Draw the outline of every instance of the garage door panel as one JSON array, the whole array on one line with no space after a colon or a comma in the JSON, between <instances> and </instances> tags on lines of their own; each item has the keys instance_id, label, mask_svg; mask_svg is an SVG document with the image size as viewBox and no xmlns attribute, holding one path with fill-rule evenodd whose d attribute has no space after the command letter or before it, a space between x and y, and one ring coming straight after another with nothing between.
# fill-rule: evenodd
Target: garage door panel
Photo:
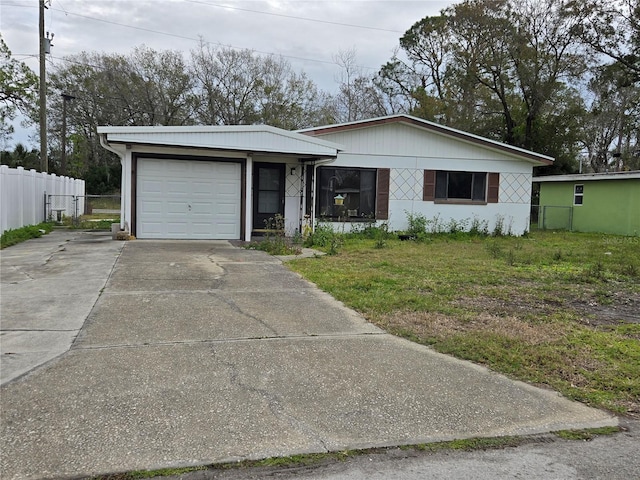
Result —
<instances>
[{"instance_id":1,"label":"garage door panel","mask_svg":"<svg viewBox=\"0 0 640 480\"><path fill-rule=\"evenodd\" d=\"M142 224L138 226L144 229L148 236L144 238L162 238L164 229L164 224L161 222L149 222L147 221Z\"/></svg>"},{"instance_id":2,"label":"garage door panel","mask_svg":"<svg viewBox=\"0 0 640 480\"><path fill-rule=\"evenodd\" d=\"M138 204L138 208L145 214L161 214L163 209L162 201L143 200Z\"/></svg>"},{"instance_id":3,"label":"garage door panel","mask_svg":"<svg viewBox=\"0 0 640 480\"><path fill-rule=\"evenodd\" d=\"M223 216L227 218L231 216L232 217L236 217L238 214L238 206L234 203L229 203L219 202L217 206L217 213L221 216Z\"/></svg>"},{"instance_id":4,"label":"garage door panel","mask_svg":"<svg viewBox=\"0 0 640 480\"><path fill-rule=\"evenodd\" d=\"M190 172L193 176L198 177L211 177L217 166L210 162L193 162L190 166Z\"/></svg>"},{"instance_id":5,"label":"garage door panel","mask_svg":"<svg viewBox=\"0 0 640 480\"><path fill-rule=\"evenodd\" d=\"M163 194L163 183L159 180L146 179L139 184L139 192L146 194Z\"/></svg>"},{"instance_id":6,"label":"garage door panel","mask_svg":"<svg viewBox=\"0 0 640 480\"><path fill-rule=\"evenodd\" d=\"M215 228L219 235L221 239L226 239L230 240L235 239L234 234L235 236L235 230L234 225L230 224L217 224Z\"/></svg>"},{"instance_id":7,"label":"garage door panel","mask_svg":"<svg viewBox=\"0 0 640 480\"><path fill-rule=\"evenodd\" d=\"M194 195L198 196L202 195L206 196L210 196L215 190L214 182L208 181L207 182L203 181L194 181L192 184L192 191Z\"/></svg>"},{"instance_id":8,"label":"garage door panel","mask_svg":"<svg viewBox=\"0 0 640 480\"><path fill-rule=\"evenodd\" d=\"M144 158L138 160L137 195L137 234L139 238L165 238L236 239L240 238L241 198L241 165L235 162L189 161Z\"/></svg>"},{"instance_id":9,"label":"garage door panel","mask_svg":"<svg viewBox=\"0 0 640 480\"><path fill-rule=\"evenodd\" d=\"M183 181L167 181L166 186L166 193L170 195L174 196L187 197L190 193L190 186L189 182Z\"/></svg>"},{"instance_id":10,"label":"garage door panel","mask_svg":"<svg viewBox=\"0 0 640 480\"><path fill-rule=\"evenodd\" d=\"M166 230L167 234L172 235L179 235L181 238L186 236L188 232L188 222L184 221L166 221ZM177 238L176 236L171 238Z\"/></svg>"},{"instance_id":11,"label":"garage door panel","mask_svg":"<svg viewBox=\"0 0 640 480\"><path fill-rule=\"evenodd\" d=\"M229 197L235 197L236 192L235 191L235 186L231 184L220 184L216 193L218 196Z\"/></svg>"},{"instance_id":12,"label":"garage door panel","mask_svg":"<svg viewBox=\"0 0 640 480\"><path fill-rule=\"evenodd\" d=\"M169 214L177 214L186 215L188 212L188 208L189 204L185 201L175 202L177 201L166 201L166 207L165 211Z\"/></svg>"},{"instance_id":13,"label":"garage door panel","mask_svg":"<svg viewBox=\"0 0 640 480\"><path fill-rule=\"evenodd\" d=\"M215 212L215 206L213 202L192 202L192 208L191 213L195 216L204 214L213 216Z\"/></svg>"}]
</instances>

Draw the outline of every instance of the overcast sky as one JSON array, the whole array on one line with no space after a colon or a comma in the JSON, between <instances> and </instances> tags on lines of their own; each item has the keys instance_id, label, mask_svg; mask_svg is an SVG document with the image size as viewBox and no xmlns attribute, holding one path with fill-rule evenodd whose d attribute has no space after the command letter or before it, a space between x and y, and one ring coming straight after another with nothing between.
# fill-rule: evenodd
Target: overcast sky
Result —
<instances>
[{"instance_id":1,"label":"overcast sky","mask_svg":"<svg viewBox=\"0 0 640 480\"><path fill-rule=\"evenodd\" d=\"M454 0L368 0L316 1L296 0L283 1L215 0L52 0L45 14L45 30L55 34L52 51L48 58L48 69L62 62L63 57L85 51L128 53L134 47L142 44L157 50L179 50L186 54L197 45L199 37L214 44L251 49L259 53L280 55L286 58L296 71L303 71L322 89L333 92L336 88L335 78L339 71L333 60L338 51L356 49L357 63L365 68L364 73L373 73L391 57L401 35L415 22L428 15L435 15ZM16 58L27 64L38 73L38 0L0 0L0 30L5 41ZM37 142L28 142L28 136L36 133L34 126L26 132L17 123L13 143L20 141L36 146Z\"/></svg>"}]
</instances>

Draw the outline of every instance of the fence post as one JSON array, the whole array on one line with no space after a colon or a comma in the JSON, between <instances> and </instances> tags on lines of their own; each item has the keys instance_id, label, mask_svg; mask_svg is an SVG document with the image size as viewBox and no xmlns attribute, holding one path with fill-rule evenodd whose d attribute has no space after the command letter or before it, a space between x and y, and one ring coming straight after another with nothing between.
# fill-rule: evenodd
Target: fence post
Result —
<instances>
[{"instance_id":1,"label":"fence post","mask_svg":"<svg viewBox=\"0 0 640 480\"><path fill-rule=\"evenodd\" d=\"M0 165L0 229L2 233L8 229L8 181L9 167L6 165Z\"/></svg>"},{"instance_id":2,"label":"fence post","mask_svg":"<svg viewBox=\"0 0 640 480\"><path fill-rule=\"evenodd\" d=\"M569 207L569 231L572 232L573 230L573 207Z\"/></svg>"}]
</instances>

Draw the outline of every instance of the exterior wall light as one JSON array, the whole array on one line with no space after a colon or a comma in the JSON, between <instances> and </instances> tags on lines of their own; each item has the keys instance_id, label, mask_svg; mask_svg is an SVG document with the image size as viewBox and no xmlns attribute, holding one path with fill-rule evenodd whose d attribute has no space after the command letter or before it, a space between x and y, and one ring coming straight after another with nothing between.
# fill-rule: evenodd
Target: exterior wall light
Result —
<instances>
[{"instance_id":1,"label":"exterior wall light","mask_svg":"<svg viewBox=\"0 0 640 480\"><path fill-rule=\"evenodd\" d=\"M334 197L334 205L343 205L344 203L344 197L340 194L339 194Z\"/></svg>"}]
</instances>

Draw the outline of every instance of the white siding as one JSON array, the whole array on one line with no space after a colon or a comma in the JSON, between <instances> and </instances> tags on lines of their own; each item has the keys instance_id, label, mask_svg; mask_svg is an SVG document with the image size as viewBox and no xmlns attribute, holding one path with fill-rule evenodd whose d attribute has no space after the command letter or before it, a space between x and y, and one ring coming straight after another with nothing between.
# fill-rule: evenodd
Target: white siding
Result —
<instances>
[{"instance_id":1,"label":"white siding","mask_svg":"<svg viewBox=\"0 0 640 480\"><path fill-rule=\"evenodd\" d=\"M504 226L502 230L519 235L529 230L532 164L521 157L514 156L473 143L450 137L405 124L391 123L366 128L346 130L321 136L327 139L344 145L345 149L330 166L337 167L390 168L389 229L402 231L408 227L407 213L420 214L445 226L453 222L470 226L475 219L486 224L491 232L500 221ZM499 203L480 205L435 203L431 201L423 201L423 170L441 170L491 172L500 173Z\"/></svg>"},{"instance_id":2,"label":"white siding","mask_svg":"<svg viewBox=\"0 0 640 480\"><path fill-rule=\"evenodd\" d=\"M398 157L417 157L439 159L457 159L480 160L486 159L499 160L514 160L515 157L496 150L490 149L471 142L466 142L460 139L440 134L418 127L400 123L392 123L370 127L343 131L322 135L320 138L344 145L344 153L355 152L361 155L368 155ZM526 163L522 159L518 162Z\"/></svg>"}]
</instances>

